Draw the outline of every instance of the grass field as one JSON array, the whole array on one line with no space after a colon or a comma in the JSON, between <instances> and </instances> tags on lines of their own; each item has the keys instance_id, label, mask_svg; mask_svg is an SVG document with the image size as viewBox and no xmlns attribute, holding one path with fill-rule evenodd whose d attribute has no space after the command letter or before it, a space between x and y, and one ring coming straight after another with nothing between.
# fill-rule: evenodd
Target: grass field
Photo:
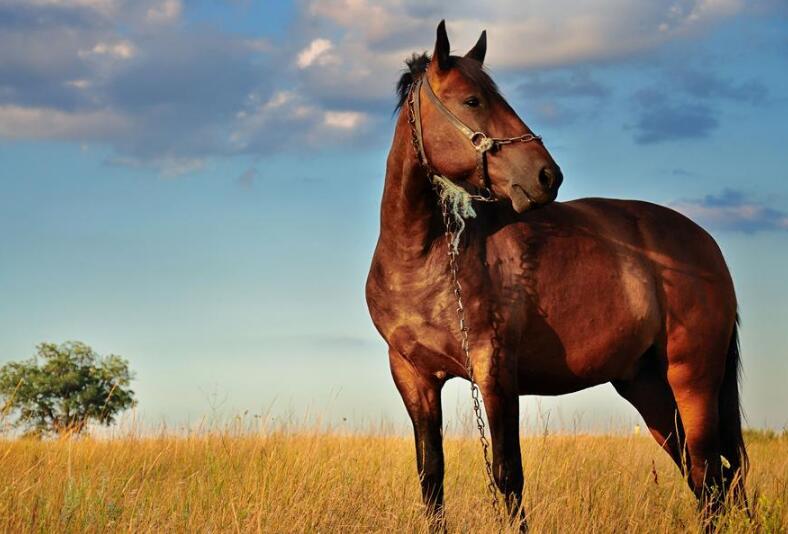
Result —
<instances>
[{"instance_id":1,"label":"grass field","mask_svg":"<svg viewBox=\"0 0 788 534\"><path fill-rule=\"evenodd\" d=\"M344 435L321 432L274 431L256 434L226 431L189 436L133 437L52 441L0 440L0 529L5 532L123 531L141 532L426 532L415 471L413 443L410 438L375 434ZM693 532L699 529L693 499L673 464L648 436L558 435L523 438L523 455L526 478L525 500L532 532ZM788 434L747 433L752 465L748 486L756 517L751 522L741 513L731 512L721 523L720 532L786 532L788 528ZM450 532L496 532L485 489L478 441L470 438L446 438L446 485L447 513Z\"/></svg>"}]
</instances>

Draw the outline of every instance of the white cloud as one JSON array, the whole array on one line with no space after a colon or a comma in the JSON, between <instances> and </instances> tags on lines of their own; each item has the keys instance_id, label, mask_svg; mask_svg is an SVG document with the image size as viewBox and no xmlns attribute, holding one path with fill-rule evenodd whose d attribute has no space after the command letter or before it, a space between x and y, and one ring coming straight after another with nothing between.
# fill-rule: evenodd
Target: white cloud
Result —
<instances>
[{"instance_id":1,"label":"white cloud","mask_svg":"<svg viewBox=\"0 0 788 534\"><path fill-rule=\"evenodd\" d=\"M73 140L94 139L100 139L106 135L115 134L129 126L127 121L121 116L109 110L99 110L80 112L66 112L48 108L28 107L6 105L0 107L0 137L15 139L69 139Z\"/></svg>"},{"instance_id":2,"label":"white cloud","mask_svg":"<svg viewBox=\"0 0 788 534\"><path fill-rule=\"evenodd\" d=\"M281 91L276 93L263 105L263 109L271 109L280 107L290 102L295 98L295 93L288 91Z\"/></svg>"},{"instance_id":3,"label":"white cloud","mask_svg":"<svg viewBox=\"0 0 788 534\"><path fill-rule=\"evenodd\" d=\"M788 231L788 213L771 207L764 203L750 197L739 191L727 189L718 194L711 194L701 198L680 200L669 205L699 223L713 230L753 233L761 231Z\"/></svg>"},{"instance_id":4,"label":"white cloud","mask_svg":"<svg viewBox=\"0 0 788 534\"><path fill-rule=\"evenodd\" d=\"M445 17L454 54L462 54L476 42L482 29L488 30L487 64L495 72L570 66L589 62L605 62L639 56L672 40L691 38L743 9L742 0L603 0L579 3L566 0L500 0L481 3L469 0L458 0L447 7L415 0L306 0L301 27L310 29L311 37L293 59L298 69L302 91L326 110L339 109L366 112L388 101L396 75L403 67L403 60L413 52L432 51L438 21ZM336 36L329 42L324 35Z\"/></svg>"},{"instance_id":5,"label":"white cloud","mask_svg":"<svg viewBox=\"0 0 788 534\"><path fill-rule=\"evenodd\" d=\"M43 7L76 8L90 9L106 15L114 14L119 6L117 0L24 0L29 5Z\"/></svg>"},{"instance_id":6,"label":"white cloud","mask_svg":"<svg viewBox=\"0 0 788 534\"><path fill-rule=\"evenodd\" d=\"M325 125L334 128L345 129L347 130L356 128L358 126L364 121L365 115L359 112L343 111L326 111L324 114L324 121Z\"/></svg>"},{"instance_id":7,"label":"white cloud","mask_svg":"<svg viewBox=\"0 0 788 534\"><path fill-rule=\"evenodd\" d=\"M705 28L722 18L733 15L743 9L743 0L606 0L584 3L549 0L504 0L481 3L469 0L458 0L448 9L430 9L415 0L311 0L306 11L316 21L327 21L347 30L342 44L360 43L377 53L393 51L431 50L434 40L434 31L439 18L446 18L452 42L458 48L470 48L482 29L489 30L489 63L498 67L515 68L557 66L584 60L599 60L632 55L689 32ZM338 57L347 57L343 50L337 50Z\"/></svg>"},{"instance_id":8,"label":"white cloud","mask_svg":"<svg viewBox=\"0 0 788 534\"><path fill-rule=\"evenodd\" d=\"M74 80L66 81L66 85L80 89L88 89L91 85L91 81L84 79L78 79Z\"/></svg>"},{"instance_id":9,"label":"white cloud","mask_svg":"<svg viewBox=\"0 0 788 534\"><path fill-rule=\"evenodd\" d=\"M79 51L80 57L101 56L105 56L118 59L131 59L136 53L136 49L131 41L125 40L112 43L108 42L100 42L95 44L91 49Z\"/></svg>"},{"instance_id":10,"label":"white cloud","mask_svg":"<svg viewBox=\"0 0 788 534\"><path fill-rule=\"evenodd\" d=\"M325 110L302 94L292 91L278 91L262 102L253 94L248 98L246 106L235 115L236 121L229 137L229 144L236 151L257 151L268 152L289 147L307 145L313 147L321 147L364 135L370 122L368 114L356 111L340 110Z\"/></svg>"},{"instance_id":11,"label":"white cloud","mask_svg":"<svg viewBox=\"0 0 788 534\"><path fill-rule=\"evenodd\" d=\"M110 165L114 165L139 169L156 169L163 178L175 178L184 175L201 171L206 167L206 162L204 158L195 157L195 158L165 155L151 158L141 158L126 156L118 156L109 158L107 161Z\"/></svg>"},{"instance_id":12,"label":"white cloud","mask_svg":"<svg viewBox=\"0 0 788 534\"><path fill-rule=\"evenodd\" d=\"M399 27L391 25L399 18L399 12L404 8L408 8L407 3L398 0L390 1L344 0L314 0L309 3L307 11L310 16L326 18L342 26L362 28L366 36L373 39L382 35L397 31Z\"/></svg>"},{"instance_id":13,"label":"white cloud","mask_svg":"<svg viewBox=\"0 0 788 534\"><path fill-rule=\"evenodd\" d=\"M336 61L336 58L329 53L333 47L332 42L326 39L320 38L314 40L305 48L299 53L296 61L297 65L300 69L305 69L316 63L319 65L325 65Z\"/></svg>"},{"instance_id":14,"label":"white cloud","mask_svg":"<svg viewBox=\"0 0 788 534\"><path fill-rule=\"evenodd\" d=\"M164 0L157 5L151 7L147 10L146 17L146 21L156 24L170 23L178 19L182 11L182 5L180 0Z\"/></svg>"},{"instance_id":15,"label":"white cloud","mask_svg":"<svg viewBox=\"0 0 788 534\"><path fill-rule=\"evenodd\" d=\"M244 151L263 152L297 146L371 137L372 126L390 112L392 85L410 52L433 49L437 21L445 16L456 54L467 50L485 27L489 34L488 64L499 72L634 56L669 40L693 35L742 10L742 0L600 0L592 4L562 0L504 0L481 3L464 0L441 6L421 0L305 0L296 4L299 11L290 30L294 37L283 43L218 28L209 31L189 25L173 28L189 6L181 0L0 0L3 8L37 15L16 17L0 37L0 64L10 65L3 90L5 104L0 109L0 137L60 139L109 143L121 157L163 161L162 156L182 158L166 164L172 168L189 168L192 156L221 155ZM544 114L560 118L561 107L544 108Z\"/></svg>"},{"instance_id":16,"label":"white cloud","mask_svg":"<svg viewBox=\"0 0 788 534\"><path fill-rule=\"evenodd\" d=\"M691 9L687 17L689 22L701 21L705 18L711 17L728 16L736 14L746 6L744 0L701 0L696 2L692 3Z\"/></svg>"}]
</instances>

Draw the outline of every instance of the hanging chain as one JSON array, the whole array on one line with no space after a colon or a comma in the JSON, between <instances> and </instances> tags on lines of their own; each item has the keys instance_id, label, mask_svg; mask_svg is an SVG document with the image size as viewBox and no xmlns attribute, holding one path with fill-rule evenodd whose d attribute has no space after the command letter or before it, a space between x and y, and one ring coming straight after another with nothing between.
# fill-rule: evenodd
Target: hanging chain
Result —
<instances>
[{"instance_id":1,"label":"hanging chain","mask_svg":"<svg viewBox=\"0 0 788 534\"><path fill-rule=\"evenodd\" d=\"M441 203L442 214L446 230L447 243L452 290L457 302L456 311L461 338L461 347L464 355L466 371L471 385L471 394L476 426L479 433L479 438L482 448L488 490L491 496L491 504L497 518L501 520L500 506L489 453L490 443L486 436L486 427L482 411L479 387L474 376L470 350L469 329L466 321L464 304L462 298L462 289L459 279L458 252L452 245L454 238L455 224L450 214L446 203Z\"/></svg>"},{"instance_id":2,"label":"hanging chain","mask_svg":"<svg viewBox=\"0 0 788 534\"><path fill-rule=\"evenodd\" d=\"M461 348L464 355L466 372L471 385L471 394L475 419L475 423L479 433L479 438L482 448L488 490L491 496L491 504L498 521L502 519L499 499L490 458L490 443L486 435L486 427L482 409L482 402L478 385L474 377L470 348L469 329L466 321L464 304L462 298L462 288L459 280L458 251L453 245L456 229L456 222L449 212L449 205L445 202L441 202L441 209L447 243L451 281L451 289L457 301L456 311L461 338ZM430 179L437 174L426 159L422 157L421 142L417 133L416 122L418 115L415 105L414 86L419 87L415 84L411 88L407 99L408 113L408 120L411 132L411 139L416 156ZM490 201L489 199L473 194L474 199Z\"/></svg>"}]
</instances>

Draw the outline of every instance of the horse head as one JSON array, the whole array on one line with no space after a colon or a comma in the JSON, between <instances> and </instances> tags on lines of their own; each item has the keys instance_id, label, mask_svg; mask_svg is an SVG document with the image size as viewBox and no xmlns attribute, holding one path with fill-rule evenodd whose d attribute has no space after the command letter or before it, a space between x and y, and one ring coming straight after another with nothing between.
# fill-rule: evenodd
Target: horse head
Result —
<instances>
[{"instance_id":1,"label":"horse head","mask_svg":"<svg viewBox=\"0 0 788 534\"><path fill-rule=\"evenodd\" d=\"M399 83L400 105L406 109L414 126L414 140L423 163L433 172L458 183L463 182L493 198L510 200L513 208L519 213L555 200L563 178L561 171L543 144L505 100L483 66L487 46L486 31L482 33L477 43L463 56L450 55L450 47L444 21L437 27L437 37L433 56L414 56L407 63L410 70Z\"/></svg>"}]
</instances>

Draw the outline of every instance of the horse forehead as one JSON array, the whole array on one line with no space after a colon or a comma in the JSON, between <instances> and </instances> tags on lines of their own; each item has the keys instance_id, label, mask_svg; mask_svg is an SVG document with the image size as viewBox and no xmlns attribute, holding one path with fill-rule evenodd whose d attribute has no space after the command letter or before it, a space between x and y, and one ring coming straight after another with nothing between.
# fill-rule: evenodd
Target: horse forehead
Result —
<instances>
[{"instance_id":1,"label":"horse forehead","mask_svg":"<svg viewBox=\"0 0 788 534\"><path fill-rule=\"evenodd\" d=\"M476 84L471 80L461 73L458 69L454 68L449 71L438 78L434 84L434 90L439 91L452 93L455 92L466 92L474 90L476 88Z\"/></svg>"}]
</instances>

